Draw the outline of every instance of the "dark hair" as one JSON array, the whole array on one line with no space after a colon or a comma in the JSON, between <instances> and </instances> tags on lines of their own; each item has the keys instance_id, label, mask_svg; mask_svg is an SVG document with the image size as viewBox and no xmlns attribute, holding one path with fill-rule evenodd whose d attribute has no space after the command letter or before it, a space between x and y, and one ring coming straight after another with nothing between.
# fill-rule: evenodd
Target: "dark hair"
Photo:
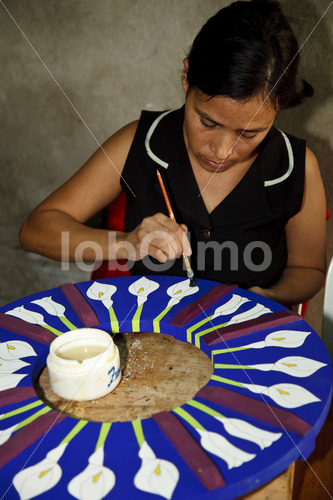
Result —
<instances>
[{"instance_id":1,"label":"dark hair","mask_svg":"<svg viewBox=\"0 0 333 500\"><path fill-rule=\"evenodd\" d=\"M187 80L190 88L196 88L209 96L221 95L242 100L258 95L269 98L274 105L278 104L283 109L301 104L307 97L313 96L313 87L303 80L303 90L297 91L296 84L296 79L299 63L299 47L295 36L288 22L282 13L279 3L273 0L253 0L251 1L237 1L222 9L214 16L209 19L195 38L188 57L189 66L187 76Z\"/></svg>"}]
</instances>

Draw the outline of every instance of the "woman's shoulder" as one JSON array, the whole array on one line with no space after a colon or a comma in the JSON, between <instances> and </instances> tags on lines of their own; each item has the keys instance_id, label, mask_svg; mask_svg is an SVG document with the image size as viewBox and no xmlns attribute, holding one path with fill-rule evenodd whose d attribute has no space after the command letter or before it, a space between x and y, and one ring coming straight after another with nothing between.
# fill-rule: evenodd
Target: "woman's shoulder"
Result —
<instances>
[{"instance_id":1,"label":"woman's shoulder","mask_svg":"<svg viewBox=\"0 0 333 500\"><path fill-rule=\"evenodd\" d=\"M306 179L308 184L311 183L322 182L321 174L317 159L314 153L307 147L306 146L305 167L305 171Z\"/></svg>"},{"instance_id":2,"label":"woman's shoulder","mask_svg":"<svg viewBox=\"0 0 333 500\"><path fill-rule=\"evenodd\" d=\"M155 130L160 129L164 130L174 126L175 123L182 122L183 118L183 107L178 109L169 109L160 111L148 110L142 110L139 122L139 129L144 132L148 130L149 132L149 136L153 134Z\"/></svg>"},{"instance_id":3,"label":"woman's shoulder","mask_svg":"<svg viewBox=\"0 0 333 500\"><path fill-rule=\"evenodd\" d=\"M114 134L104 143L103 147L106 152L118 150L128 153L132 145L136 147L138 143L149 141L154 134L155 130L162 130L164 133L169 130L175 128L178 130L183 120L183 107L176 109L171 109L159 111L142 109L139 119L129 123L123 127Z\"/></svg>"},{"instance_id":4,"label":"woman's shoulder","mask_svg":"<svg viewBox=\"0 0 333 500\"><path fill-rule=\"evenodd\" d=\"M116 132L109 137L103 146L104 148L113 147L118 144L119 145L130 145L136 133L139 122L139 120L135 120L127 124L121 128Z\"/></svg>"}]
</instances>

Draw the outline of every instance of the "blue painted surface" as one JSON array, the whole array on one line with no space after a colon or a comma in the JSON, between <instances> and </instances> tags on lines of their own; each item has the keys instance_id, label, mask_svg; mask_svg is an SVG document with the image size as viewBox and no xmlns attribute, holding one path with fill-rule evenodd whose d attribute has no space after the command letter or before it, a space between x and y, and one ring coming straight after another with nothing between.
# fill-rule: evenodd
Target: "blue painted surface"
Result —
<instances>
[{"instance_id":1,"label":"blue painted surface","mask_svg":"<svg viewBox=\"0 0 333 500\"><path fill-rule=\"evenodd\" d=\"M249 440L231 435L215 417L185 403L182 407L207 430L223 437L244 452L255 455L253 459L237 467L229 468L225 460L210 452L206 452L219 469L227 485L217 490L207 491L151 417L142 421L143 434L156 458L170 462L179 470L179 479L172 495L173 500L196 500L231 499L260 486L284 471L297 457L306 458L313 448L317 436L328 412L332 389L332 369L329 356L324 345L316 333L302 320L276 328L271 328L227 341L227 348L232 349L263 341L271 333L288 330L296 332L310 332L303 344L295 348L268 347L247 349L221 353L214 356L214 363L234 365L251 365L275 362L286 356L300 356L310 358L326 364L306 378L299 378L277 371L264 371L253 369L227 369L215 368L214 374L231 380L237 383L270 386L277 384L295 384L311 392L319 400L289 410L291 415L297 415L313 427L306 436L301 436L248 415L245 407L242 414L198 398L194 398L227 418L241 419L261 429L275 433L282 433L280 438L264 449ZM163 496L139 490L134 484L134 478L140 468L139 446L131 422L112 423L104 444L104 466L112 470L116 478L115 485L105 498L124 500L158 498ZM195 330L193 334L211 326L220 324L260 303L267 307L274 313L286 309L281 306L253 293L239 289L234 290L182 328L172 325L171 321L180 311L216 286L215 282L198 280L200 290L195 294L182 298L160 321L160 333L173 335L176 339L186 342L188 328L213 314L215 309L229 300L234 293L250 299L233 314L219 317ZM58 463L62 470L61 477L54 486L36 497L42 499L73 498L67 490L68 483L86 468L90 457L95 449L101 427L100 423L89 421L69 443ZM18 472L43 460L48 452L58 446L79 421L67 416L62 422L57 424L46 434L5 465L0 471L0 497L6 492L6 498L15 499L20 497L12 483L12 479ZM132 331L132 321L137 308L137 297L129 293L128 287L140 277L125 277L99 281L101 284L113 284L118 290L112 295L112 306L122 332ZM66 318L79 328L83 326L78 317L60 290L56 288L21 299L0 309L3 313L22 305L29 310L42 313L47 324L61 331L66 331L66 327L58 317L50 315L31 301L41 298L51 296L53 300L64 305ZM168 287L179 282L179 277L154 277L150 280L159 283L159 288L148 295L140 316L140 331L154 331L154 320L166 307L170 299L166 292ZM34 349L37 355L22 359L30 364L15 372L26 374L16 387L30 387L46 362L48 346L0 328L0 342L24 340ZM84 282L76 285L99 318L101 328L111 332L109 312L100 300L92 300L85 294L93 282ZM256 394L243 387L211 379L208 385L224 387L253 398L253 402L265 400L274 409L279 405L266 395ZM0 431L17 424L42 407L5 419L0 419ZM0 415L4 415L35 400L31 399L0 407ZM196 441L201 440L196 429L178 415L177 417ZM223 342L209 347L203 342L199 345L209 357L214 350L226 348Z\"/></svg>"}]
</instances>

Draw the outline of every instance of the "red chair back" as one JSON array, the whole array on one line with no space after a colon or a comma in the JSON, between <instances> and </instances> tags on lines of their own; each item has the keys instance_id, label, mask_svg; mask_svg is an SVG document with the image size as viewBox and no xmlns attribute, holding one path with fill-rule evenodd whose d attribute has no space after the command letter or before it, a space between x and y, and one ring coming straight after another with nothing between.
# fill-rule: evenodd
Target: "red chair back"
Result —
<instances>
[{"instance_id":1,"label":"red chair back","mask_svg":"<svg viewBox=\"0 0 333 500\"><path fill-rule=\"evenodd\" d=\"M108 206L102 211L101 227L107 229L118 231L124 231L124 221L126 200L126 196L124 192L121 192L119 196ZM96 264L96 267L92 273L91 278L92 280L96 280L106 278L122 276L129 276L130 272L126 264L126 260L115 260L111 261L105 261Z\"/></svg>"}]
</instances>

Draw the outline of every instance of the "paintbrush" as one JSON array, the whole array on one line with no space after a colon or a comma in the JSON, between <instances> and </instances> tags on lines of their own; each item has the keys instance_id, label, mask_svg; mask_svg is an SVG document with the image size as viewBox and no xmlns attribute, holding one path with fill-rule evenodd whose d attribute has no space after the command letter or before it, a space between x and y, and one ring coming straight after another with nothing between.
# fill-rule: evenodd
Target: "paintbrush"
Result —
<instances>
[{"instance_id":1,"label":"paintbrush","mask_svg":"<svg viewBox=\"0 0 333 500\"><path fill-rule=\"evenodd\" d=\"M158 169L157 171L157 175L168 212L170 219L176 222L176 221L171 205L165 186L161 175ZM186 269L188 278L190 279L190 287L194 287L198 286L198 285L194 277L194 274L189 261L188 257L183 253L182 254L183 262L184 262Z\"/></svg>"}]
</instances>

